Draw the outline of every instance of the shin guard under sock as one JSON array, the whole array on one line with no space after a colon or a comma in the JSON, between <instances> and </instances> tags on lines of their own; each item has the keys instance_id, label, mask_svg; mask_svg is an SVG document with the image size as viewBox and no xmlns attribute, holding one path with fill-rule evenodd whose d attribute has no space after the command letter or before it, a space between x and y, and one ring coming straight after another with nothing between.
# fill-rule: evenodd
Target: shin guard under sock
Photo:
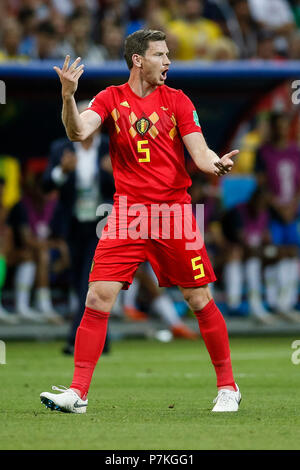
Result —
<instances>
[{"instance_id":1,"label":"shin guard under sock","mask_svg":"<svg viewBox=\"0 0 300 470\"><path fill-rule=\"evenodd\" d=\"M214 366L217 378L217 387L219 388L223 386L232 386L236 390L235 382L233 377L228 336L226 324L224 319L220 311L216 305L213 298L202 310L195 312L199 324L200 332L210 356L212 362Z\"/></svg>"},{"instance_id":2,"label":"shin guard under sock","mask_svg":"<svg viewBox=\"0 0 300 470\"><path fill-rule=\"evenodd\" d=\"M104 346L107 332L107 325L109 316L108 312L99 311L86 307L80 324L77 330L75 342L74 361L75 367L73 379L70 388L81 390L81 398L85 399L87 395L94 370Z\"/></svg>"}]
</instances>

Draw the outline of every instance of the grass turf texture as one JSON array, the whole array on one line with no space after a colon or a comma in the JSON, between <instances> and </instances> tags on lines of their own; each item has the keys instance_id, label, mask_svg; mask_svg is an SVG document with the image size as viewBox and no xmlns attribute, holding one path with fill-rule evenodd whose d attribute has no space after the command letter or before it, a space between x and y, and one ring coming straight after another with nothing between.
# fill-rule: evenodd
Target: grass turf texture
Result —
<instances>
[{"instance_id":1,"label":"grass turf texture","mask_svg":"<svg viewBox=\"0 0 300 470\"><path fill-rule=\"evenodd\" d=\"M89 407L86 415L65 414L51 411L40 404L39 395L41 391L49 391L52 384L70 384L73 368L73 358L61 355L62 343L7 343L6 365L0 365L1 389L0 412L0 449L79 449L132 450L259 449L300 449L300 408L299 381L300 365L293 365L291 361L291 343L295 338L232 338L231 343L232 357L235 375L243 396L239 412L230 414L211 414L212 400L216 394L214 372L202 342L176 341L166 344L143 340L115 342L110 355L101 358L97 366L89 395Z\"/></svg>"}]
</instances>

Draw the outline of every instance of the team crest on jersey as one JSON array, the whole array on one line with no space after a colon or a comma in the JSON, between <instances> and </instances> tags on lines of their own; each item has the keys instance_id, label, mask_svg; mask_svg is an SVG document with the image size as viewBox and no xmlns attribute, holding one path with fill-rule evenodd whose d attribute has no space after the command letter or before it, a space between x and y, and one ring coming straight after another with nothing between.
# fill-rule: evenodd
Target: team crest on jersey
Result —
<instances>
[{"instance_id":1,"label":"team crest on jersey","mask_svg":"<svg viewBox=\"0 0 300 470\"><path fill-rule=\"evenodd\" d=\"M146 118L144 117L140 119L136 122L136 129L138 133L142 136L147 132L150 126L150 121Z\"/></svg>"}]
</instances>

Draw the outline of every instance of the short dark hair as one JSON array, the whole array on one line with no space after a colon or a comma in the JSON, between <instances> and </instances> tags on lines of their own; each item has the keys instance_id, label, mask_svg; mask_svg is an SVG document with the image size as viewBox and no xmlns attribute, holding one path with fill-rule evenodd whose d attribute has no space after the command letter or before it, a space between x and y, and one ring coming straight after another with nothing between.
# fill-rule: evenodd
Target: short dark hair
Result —
<instances>
[{"instance_id":1,"label":"short dark hair","mask_svg":"<svg viewBox=\"0 0 300 470\"><path fill-rule=\"evenodd\" d=\"M135 32L126 37L124 51L124 57L130 70L133 66L132 57L133 54L137 54L143 56L148 48L150 41L164 41L166 38L166 34L162 31L146 29L142 29Z\"/></svg>"}]
</instances>

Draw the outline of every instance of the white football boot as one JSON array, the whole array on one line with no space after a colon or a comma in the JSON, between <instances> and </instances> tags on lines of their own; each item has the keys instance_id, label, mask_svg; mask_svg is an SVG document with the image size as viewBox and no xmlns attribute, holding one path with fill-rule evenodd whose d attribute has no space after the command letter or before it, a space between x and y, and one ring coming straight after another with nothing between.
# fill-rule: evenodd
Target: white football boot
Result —
<instances>
[{"instance_id":1,"label":"white football boot","mask_svg":"<svg viewBox=\"0 0 300 470\"><path fill-rule=\"evenodd\" d=\"M17 315L13 313L14 314L8 313L0 304L0 323L8 324L11 325L15 325L19 323L19 320Z\"/></svg>"},{"instance_id":2,"label":"white football boot","mask_svg":"<svg viewBox=\"0 0 300 470\"><path fill-rule=\"evenodd\" d=\"M59 394L44 392L40 394L41 403L52 410L64 412L69 413L86 413L88 402L88 400L82 400L76 392L71 389L68 389L65 387L62 389L52 385L52 389L61 392Z\"/></svg>"},{"instance_id":3,"label":"white football boot","mask_svg":"<svg viewBox=\"0 0 300 470\"><path fill-rule=\"evenodd\" d=\"M214 409L213 407L212 412L234 412L238 411L239 405L241 401L241 394L237 385L238 384L235 384L237 389L237 391L230 390L226 389L220 389L217 396L213 401L215 404Z\"/></svg>"},{"instance_id":4,"label":"white football boot","mask_svg":"<svg viewBox=\"0 0 300 470\"><path fill-rule=\"evenodd\" d=\"M26 306L21 308L16 311L18 318L21 322L32 323L37 323L41 324L46 322L46 319L38 312L29 307Z\"/></svg>"}]
</instances>

